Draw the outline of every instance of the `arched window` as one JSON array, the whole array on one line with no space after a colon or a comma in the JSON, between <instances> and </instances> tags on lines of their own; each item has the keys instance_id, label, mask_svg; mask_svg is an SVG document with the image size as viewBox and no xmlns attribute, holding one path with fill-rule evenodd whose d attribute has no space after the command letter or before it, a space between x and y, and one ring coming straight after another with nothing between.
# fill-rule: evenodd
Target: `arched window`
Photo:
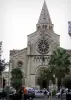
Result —
<instances>
[{"instance_id":1,"label":"arched window","mask_svg":"<svg viewBox=\"0 0 71 100\"><path fill-rule=\"evenodd\" d=\"M23 63L22 61L18 61L17 63L18 67L22 67Z\"/></svg>"},{"instance_id":2,"label":"arched window","mask_svg":"<svg viewBox=\"0 0 71 100\"><path fill-rule=\"evenodd\" d=\"M41 27L44 28L44 25Z\"/></svg>"},{"instance_id":3,"label":"arched window","mask_svg":"<svg viewBox=\"0 0 71 100\"><path fill-rule=\"evenodd\" d=\"M40 26L36 27L39 29L40 29Z\"/></svg>"},{"instance_id":4,"label":"arched window","mask_svg":"<svg viewBox=\"0 0 71 100\"><path fill-rule=\"evenodd\" d=\"M52 26L49 26L49 29L52 29Z\"/></svg>"},{"instance_id":5,"label":"arched window","mask_svg":"<svg viewBox=\"0 0 71 100\"><path fill-rule=\"evenodd\" d=\"M45 25L45 29L47 29L47 25Z\"/></svg>"}]
</instances>

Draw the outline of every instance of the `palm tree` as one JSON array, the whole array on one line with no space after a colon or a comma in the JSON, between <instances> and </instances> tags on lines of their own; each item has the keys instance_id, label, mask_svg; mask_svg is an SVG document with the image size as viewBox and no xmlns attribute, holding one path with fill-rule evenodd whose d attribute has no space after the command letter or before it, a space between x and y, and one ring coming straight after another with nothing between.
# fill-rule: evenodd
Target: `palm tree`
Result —
<instances>
[{"instance_id":1,"label":"palm tree","mask_svg":"<svg viewBox=\"0 0 71 100\"><path fill-rule=\"evenodd\" d=\"M70 63L71 65L70 59L71 55L67 53L68 52L64 49L62 48L57 48L54 52L53 50L53 54L50 56L49 65L50 69L51 68L53 74L54 72L56 79L57 77L58 82L57 80L57 83L58 88L59 90L62 82L63 77L64 78L66 74L69 74L70 70Z\"/></svg>"}]
</instances>

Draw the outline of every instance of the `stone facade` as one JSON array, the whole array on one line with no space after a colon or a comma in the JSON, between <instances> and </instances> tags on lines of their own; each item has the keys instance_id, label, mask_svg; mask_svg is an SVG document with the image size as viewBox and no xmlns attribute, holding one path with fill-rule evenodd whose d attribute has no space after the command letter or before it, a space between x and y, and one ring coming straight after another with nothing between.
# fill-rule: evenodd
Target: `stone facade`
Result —
<instances>
[{"instance_id":1,"label":"stone facade","mask_svg":"<svg viewBox=\"0 0 71 100\"><path fill-rule=\"evenodd\" d=\"M56 49L59 45L60 47L60 36L55 33L54 34L53 25L51 21L50 17L45 1L44 2L41 12L38 22L36 25L36 31L31 34L26 37L28 37L27 46L27 47L21 50L11 50L10 53L10 71L14 68L18 67L17 66L18 61L22 61L23 63L22 67L21 67L25 75L25 84L24 82L25 86L29 86L34 87L38 86L36 80L37 82L37 78L35 77L38 77L40 71L44 69L44 68L48 68L48 62L49 58L52 53L52 51Z\"/></svg>"}]
</instances>

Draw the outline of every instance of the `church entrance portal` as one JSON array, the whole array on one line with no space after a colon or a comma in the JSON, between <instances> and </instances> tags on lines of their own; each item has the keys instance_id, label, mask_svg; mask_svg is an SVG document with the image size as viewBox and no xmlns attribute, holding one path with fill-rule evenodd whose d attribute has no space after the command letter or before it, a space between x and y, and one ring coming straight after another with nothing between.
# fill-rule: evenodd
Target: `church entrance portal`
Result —
<instances>
[{"instance_id":1,"label":"church entrance portal","mask_svg":"<svg viewBox=\"0 0 71 100\"><path fill-rule=\"evenodd\" d=\"M36 73L36 75L37 75L35 79L36 85L39 85L41 89L46 88L47 88L47 84L46 80L41 81L43 80L40 81L39 78L39 73L43 70L47 68L48 67L42 67L38 68L38 69Z\"/></svg>"},{"instance_id":2,"label":"church entrance portal","mask_svg":"<svg viewBox=\"0 0 71 100\"><path fill-rule=\"evenodd\" d=\"M36 77L36 83L37 81L36 85L39 85L41 89L46 88L47 88L47 84L46 80L42 80L42 78L40 81L39 76Z\"/></svg>"},{"instance_id":3,"label":"church entrance portal","mask_svg":"<svg viewBox=\"0 0 71 100\"><path fill-rule=\"evenodd\" d=\"M47 85L46 80L43 80L42 84L41 85L42 88L47 88Z\"/></svg>"}]
</instances>

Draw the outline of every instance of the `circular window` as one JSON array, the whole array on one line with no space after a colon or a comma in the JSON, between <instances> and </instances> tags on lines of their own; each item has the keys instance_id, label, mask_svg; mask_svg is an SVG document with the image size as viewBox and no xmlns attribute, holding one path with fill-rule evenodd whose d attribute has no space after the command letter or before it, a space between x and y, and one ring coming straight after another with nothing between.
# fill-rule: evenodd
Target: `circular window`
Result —
<instances>
[{"instance_id":1,"label":"circular window","mask_svg":"<svg viewBox=\"0 0 71 100\"><path fill-rule=\"evenodd\" d=\"M22 67L23 63L22 61L18 61L17 63L18 67Z\"/></svg>"},{"instance_id":2,"label":"circular window","mask_svg":"<svg viewBox=\"0 0 71 100\"><path fill-rule=\"evenodd\" d=\"M39 40L38 43L38 52L44 54L46 54L48 52L49 46L48 41L43 39L41 40Z\"/></svg>"}]
</instances>

